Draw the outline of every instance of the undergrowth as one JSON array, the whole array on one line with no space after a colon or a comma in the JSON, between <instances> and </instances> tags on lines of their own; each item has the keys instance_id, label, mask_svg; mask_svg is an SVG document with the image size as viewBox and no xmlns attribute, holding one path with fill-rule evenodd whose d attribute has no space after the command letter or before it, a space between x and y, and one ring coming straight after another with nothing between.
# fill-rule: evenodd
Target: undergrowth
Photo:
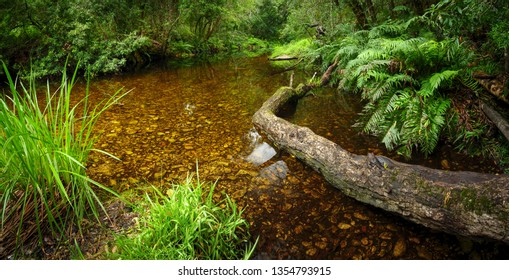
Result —
<instances>
[{"instance_id":1,"label":"undergrowth","mask_svg":"<svg viewBox=\"0 0 509 280\"><path fill-rule=\"evenodd\" d=\"M478 100L482 99L483 89L472 77L472 64L479 59L468 43L457 38L437 39L432 32L424 32L421 27L422 17L416 17L406 21L392 21L374 27L369 30L351 31L336 34L324 44L318 47L310 44L299 44L298 53L307 60L308 65L312 63L320 67L322 74L331 64L337 64L337 71L332 72L331 83L337 85L339 92L350 92L359 95L365 105L356 125L364 133L377 136L387 149L394 150L409 159L414 153L432 154L439 143L451 143L459 150L470 154L500 158L498 146L502 145L495 139L496 133L481 111ZM286 51L292 52L293 48L292 44L287 48L279 48L275 56Z\"/></svg>"},{"instance_id":2,"label":"undergrowth","mask_svg":"<svg viewBox=\"0 0 509 280\"><path fill-rule=\"evenodd\" d=\"M208 260L249 259L254 251L255 246L249 242L249 224L241 217L242 212L228 196L222 201L218 203L214 202L213 197L215 185L206 186L198 180L188 177L184 183L173 186L163 193L154 187L155 198L146 194L145 201L135 210L140 213L139 223L133 233L118 235L116 240L117 251L107 256L114 259L177 260Z\"/></svg>"},{"instance_id":3,"label":"undergrowth","mask_svg":"<svg viewBox=\"0 0 509 280\"><path fill-rule=\"evenodd\" d=\"M48 82L45 93L36 92L35 75L31 75L27 85L12 79L4 64L4 70L8 79L9 91L3 95L0 101L0 214L1 223L0 238L2 242L0 249L0 258L16 258L21 248L29 243L43 244L43 234L50 234L57 238L61 236L73 225L79 226L83 218L90 214L97 218L102 205L93 187L111 191L86 176L86 166L89 153L95 150L93 146L97 138L92 132L98 118L102 113L126 94L119 91L93 108L88 103L88 86L84 99L75 105L71 104L71 97L75 83L76 71L72 77L68 78L64 69L59 88L55 92L51 90ZM38 103L44 99L46 103Z\"/></svg>"}]
</instances>

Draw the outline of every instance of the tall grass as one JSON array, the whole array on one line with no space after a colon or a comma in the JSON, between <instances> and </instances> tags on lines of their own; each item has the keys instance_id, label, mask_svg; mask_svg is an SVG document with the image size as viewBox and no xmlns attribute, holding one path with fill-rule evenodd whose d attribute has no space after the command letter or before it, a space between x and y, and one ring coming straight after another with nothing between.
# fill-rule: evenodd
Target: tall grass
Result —
<instances>
[{"instance_id":1,"label":"tall grass","mask_svg":"<svg viewBox=\"0 0 509 280\"><path fill-rule=\"evenodd\" d=\"M194 183L189 176L183 184L175 185L164 194L157 190L156 199L151 199L149 195L145 195L149 206L138 209L142 212L138 230L133 236L123 235L118 236L116 240L118 251L109 257L117 259L141 259L156 260L160 259L173 260L194 260L249 259L256 247L248 242L249 236L248 228L249 224L241 218L242 212L237 207L235 203L227 197L219 204L225 204L223 209L213 201L214 183L207 192L204 185L198 180Z\"/></svg>"},{"instance_id":2,"label":"tall grass","mask_svg":"<svg viewBox=\"0 0 509 280\"><path fill-rule=\"evenodd\" d=\"M93 146L97 137L92 133L99 116L127 93L116 92L112 97L91 108L89 104L89 91L87 86L85 97L75 105L71 104L71 97L76 79L76 70L69 79L64 68L59 88L53 93L48 82L42 99L37 91L34 76L30 77L27 84L12 79L4 64L10 92L1 97L0 104L0 189L1 223L0 239L2 243L0 250L0 258L7 257L37 236L40 245L44 234L62 235L72 225L79 225L85 215L92 214L97 218L102 205L94 190L94 186L108 190L86 176L86 165L89 153L94 150ZM45 104L39 104L39 99L45 100Z\"/></svg>"}]
</instances>

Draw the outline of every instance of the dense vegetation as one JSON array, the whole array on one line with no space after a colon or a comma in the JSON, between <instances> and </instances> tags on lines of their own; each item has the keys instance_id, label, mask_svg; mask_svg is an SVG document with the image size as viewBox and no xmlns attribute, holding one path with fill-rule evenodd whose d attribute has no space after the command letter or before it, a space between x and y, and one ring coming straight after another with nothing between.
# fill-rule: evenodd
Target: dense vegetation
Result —
<instances>
[{"instance_id":1,"label":"dense vegetation","mask_svg":"<svg viewBox=\"0 0 509 280\"><path fill-rule=\"evenodd\" d=\"M42 239L43 235L58 238L66 234L70 226L75 225L79 227L84 217L91 216L98 219L102 204L96 193L97 189L110 190L87 177L86 169L89 153L93 151L97 136L92 133L96 121L102 113L126 94L119 91L103 102L92 108L88 103L88 90L84 99L74 106L71 102L76 73L68 80L64 70L60 86L55 93L50 90L49 83L45 93L37 92L33 75L27 85L19 84L11 78L4 66L8 78L11 96L0 99L0 165L1 169L0 176L1 225L0 236L1 243L0 258L6 258L15 251L15 256L22 247L38 236ZM39 104L38 94L44 94L46 100L45 104Z\"/></svg>"},{"instance_id":2,"label":"dense vegetation","mask_svg":"<svg viewBox=\"0 0 509 280\"><path fill-rule=\"evenodd\" d=\"M259 48L262 42L249 35L254 22L260 21L252 11L256 11L261 3L254 1L236 1L218 0L206 1L176 0L152 1L84 0L60 0L56 1L42 0L15 0L2 2L0 6L0 59L5 61L9 67L21 71L25 75L31 72L38 77L58 74L66 60L71 67L79 64L83 68L97 74L120 71L129 67L139 66L159 57L187 56L220 51L225 52Z\"/></svg>"},{"instance_id":3,"label":"dense vegetation","mask_svg":"<svg viewBox=\"0 0 509 280\"><path fill-rule=\"evenodd\" d=\"M332 80L341 93L358 93L366 105L358 124L363 132L379 137L389 150L395 149L406 157L411 157L413 152L421 152L428 155L434 152L438 143L450 143L461 151L495 157L503 163L507 163L507 140L500 137L481 111L480 102L494 99L473 79L473 73L481 73L504 78L508 66L509 56L507 52L509 45L508 37L507 4L502 1L389 1L389 10L382 1L324 1L318 5L329 9L331 17L316 18L310 12L313 6L304 4L290 15L285 30L292 30L299 40L276 49L275 55L284 53L304 58L308 63L303 65L312 68L319 64L323 73L330 65L337 65L338 70L333 72ZM319 22L321 27L326 27L327 33L317 29L312 38L303 31L298 33L298 25L290 21L296 15L305 22ZM338 13L349 9L351 13L342 17L342 21L338 22Z\"/></svg>"},{"instance_id":4,"label":"dense vegetation","mask_svg":"<svg viewBox=\"0 0 509 280\"><path fill-rule=\"evenodd\" d=\"M7 66L0 71L10 88L2 99L0 138L1 149L0 154L0 198L2 202L2 234L8 231L23 238L14 240L12 246L17 247L25 241L20 233L33 224L52 227L55 232L63 233L69 224L79 224L90 208L97 218L98 199L90 186L96 184L86 177L85 166L94 142L91 131L98 115L117 99L112 99L102 107L94 109L89 117L79 119L77 108L69 103L74 76L68 80L64 69L77 69L74 75L85 73L96 75L117 72L141 66L161 58L174 58L258 50L279 43L275 53L293 55L302 59L299 65L322 73L333 64L337 68L332 74L332 83L340 93L358 94L365 106L358 125L364 133L377 136L388 148L408 157L417 152L432 154L439 143L448 143L465 152L493 157L506 165L509 161L508 143L480 110L480 101L494 103L494 98L473 79L473 73L499 78L505 83L509 67L509 8L506 0L418 0L359 0L197 0L126 1L114 0L11 0L0 3L0 58ZM41 111L36 97L35 78L63 75L60 91L55 95L47 89L46 96L48 102ZM23 86L9 76L8 69L16 72L28 82ZM167 197L163 206L152 202L155 211L171 206ZM146 232L132 242L145 243L142 239L158 233ZM199 257L209 254L205 248L200 248ZM217 254L211 252L210 258L231 257ZM29 228L41 236L40 226ZM156 224L160 222L149 217L145 222ZM232 227L236 228L242 221L236 219Z\"/></svg>"}]
</instances>

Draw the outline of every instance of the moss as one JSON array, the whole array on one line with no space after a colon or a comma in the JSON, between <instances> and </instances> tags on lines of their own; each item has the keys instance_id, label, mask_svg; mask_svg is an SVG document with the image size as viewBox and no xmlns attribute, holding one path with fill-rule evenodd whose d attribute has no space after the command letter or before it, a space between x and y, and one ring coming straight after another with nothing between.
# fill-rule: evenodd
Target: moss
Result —
<instances>
[{"instance_id":1,"label":"moss","mask_svg":"<svg viewBox=\"0 0 509 280\"><path fill-rule=\"evenodd\" d=\"M477 214L488 213L492 212L494 206L489 197L481 194L478 194L477 191L470 189L464 189L459 194L460 202L466 210L471 211Z\"/></svg>"}]
</instances>

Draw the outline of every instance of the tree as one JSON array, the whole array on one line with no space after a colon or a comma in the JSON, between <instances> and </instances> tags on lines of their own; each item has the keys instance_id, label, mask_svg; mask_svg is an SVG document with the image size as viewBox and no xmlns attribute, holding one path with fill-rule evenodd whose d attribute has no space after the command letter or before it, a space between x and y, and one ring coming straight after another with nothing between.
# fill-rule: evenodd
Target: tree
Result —
<instances>
[{"instance_id":1,"label":"tree","mask_svg":"<svg viewBox=\"0 0 509 280\"><path fill-rule=\"evenodd\" d=\"M219 27L224 13L227 0L181 0L179 8L181 13L186 15L188 22L193 30L197 43L202 43L208 41L209 39Z\"/></svg>"},{"instance_id":2,"label":"tree","mask_svg":"<svg viewBox=\"0 0 509 280\"><path fill-rule=\"evenodd\" d=\"M279 33L281 28L286 21L288 14L287 7L285 1L280 1L264 0L258 4L256 15L251 22L251 34L258 38L269 40L275 40L279 39Z\"/></svg>"}]
</instances>

